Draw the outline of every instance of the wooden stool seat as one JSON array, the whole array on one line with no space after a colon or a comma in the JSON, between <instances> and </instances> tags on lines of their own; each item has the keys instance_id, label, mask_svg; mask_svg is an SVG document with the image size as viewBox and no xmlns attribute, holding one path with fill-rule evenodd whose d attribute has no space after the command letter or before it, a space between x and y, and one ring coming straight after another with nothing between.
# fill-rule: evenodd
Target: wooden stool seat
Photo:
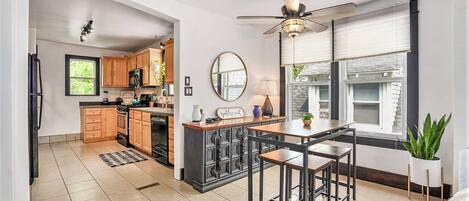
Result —
<instances>
[{"instance_id":1,"label":"wooden stool seat","mask_svg":"<svg viewBox=\"0 0 469 201\"><path fill-rule=\"evenodd\" d=\"M318 156L320 156L333 159L340 159L347 155L349 155L351 153L352 149L350 148L338 146L329 145L325 144L318 144L311 146L309 149L309 153Z\"/></svg>"},{"instance_id":2,"label":"wooden stool seat","mask_svg":"<svg viewBox=\"0 0 469 201\"><path fill-rule=\"evenodd\" d=\"M261 154L260 157L262 160L276 164L283 164L288 161L298 157L303 155L302 154L302 153L285 149L279 149L277 150Z\"/></svg>"},{"instance_id":3,"label":"wooden stool seat","mask_svg":"<svg viewBox=\"0 0 469 201\"><path fill-rule=\"evenodd\" d=\"M332 160L318 156L309 155L308 158L308 167L309 171L315 173L323 170L327 168L332 165ZM288 161L286 163L287 166L293 169L302 170L303 166L303 157L299 157Z\"/></svg>"}]
</instances>

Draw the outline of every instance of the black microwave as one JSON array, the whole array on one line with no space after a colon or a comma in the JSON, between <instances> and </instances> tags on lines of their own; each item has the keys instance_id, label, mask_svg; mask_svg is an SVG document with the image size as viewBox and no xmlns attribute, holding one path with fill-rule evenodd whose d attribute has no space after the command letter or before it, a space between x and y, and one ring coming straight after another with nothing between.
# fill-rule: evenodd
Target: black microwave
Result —
<instances>
[{"instance_id":1,"label":"black microwave","mask_svg":"<svg viewBox=\"0 0 469 201\"><path fill-rule=\"evenodd\" d=\"M129 72L129 87L132 88L138 88L143 86L143 70L139 68L138 68Z\"/></svg>"}]
</instances>

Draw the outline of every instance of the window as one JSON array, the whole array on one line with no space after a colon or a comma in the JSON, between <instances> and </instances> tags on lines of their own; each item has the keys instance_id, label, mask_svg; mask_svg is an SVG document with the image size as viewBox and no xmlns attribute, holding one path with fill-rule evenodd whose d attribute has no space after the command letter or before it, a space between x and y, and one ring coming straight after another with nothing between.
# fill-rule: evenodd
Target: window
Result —
<instances>
[{"instance_id":1,"label":"window","mask_svg":"<svg viewBox=\"0 0 469 201\"><path fill-rule=\"evenodd\" d=\"M288 91L290 99L288 109L290 115L292 119L297 119L302 117L305 113L309 113L313 114L315 118L330 119L329 100L330 65L330 62L323 62L325 63L320 63L301 65L295 65L294 67L291 65L287 66L288 71L291 76L288 80L289 89Z\"/></svg>"},{"instance_id":2,"label":"window","mask_svg":"<svg viewBox=\"0 0 469 201\"><path fill-rule=\"evenodd\" d=\"M343 87L343 93L339 95L345 103L344 107L343 118L355 122L354 126L361 134L370 135L378 135L381 137L390 137L403 136L405 125L405 106L404 95L406 92L405 74L407 53L403 52L377 56L345 60L340 62L340 66L343 70L345 75L342 79Z\"/></svg>"},{"instance_id":3,"label":"window","mask_svg":"<svg viewBox=\"0 0 469 201\"><path fill-rule=\"evenodd\" d=\"M239 97L239 94L242 94L245 85L246 75L245 71L232 71L228 72L225 72L221 73L222 90L221 90L223 94L223 97L228 97L228 100L233 100Z\"/></svg>"},{"instance_id":4,"label":"window","mask_svg":"<svg viewBox=\"0 0 469 201\"><path fill-rule=\"evenodd\" d=\"M65 96L99 96L99 77L100 62L99 58L93 57L89 57L70 55L65 55L65 82Z\"/></svg>"}]
</instances>

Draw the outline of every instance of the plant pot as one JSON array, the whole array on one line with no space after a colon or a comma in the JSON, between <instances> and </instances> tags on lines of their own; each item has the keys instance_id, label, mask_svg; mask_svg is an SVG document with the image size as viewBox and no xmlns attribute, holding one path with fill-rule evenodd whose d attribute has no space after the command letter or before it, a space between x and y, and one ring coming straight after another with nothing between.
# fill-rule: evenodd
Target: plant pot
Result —
<instances>
[{"instance_id":1,"label":"plant pot","mask_svg":"<svg viewBox=\"0 0 469 201\"><path fill-rule=\"evenodd\" d=\"M441 161L438 157L434 160L427 160L416 158L412 156L410 158L410 172L411 182L424 186L427 186L427 170L429 170L429 186L432 187L441 187Z\"/></svg>"},{"instance_id":2,"label":"plant pot","mask_svg":"<svg viewBox=\"0 0 469 201\"><path fill-rule=\"evenodd\" d=\"M312 122L312 120L303 120L304 127L305 126L310 126Z\"/></svg>"}]
</instances>

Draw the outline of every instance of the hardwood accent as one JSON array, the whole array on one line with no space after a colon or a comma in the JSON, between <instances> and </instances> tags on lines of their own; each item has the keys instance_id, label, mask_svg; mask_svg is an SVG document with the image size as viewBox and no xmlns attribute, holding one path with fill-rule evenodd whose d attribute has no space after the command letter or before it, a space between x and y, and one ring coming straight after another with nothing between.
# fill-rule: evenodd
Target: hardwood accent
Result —
<instances>
[{"instance_id":1,"label":"hardwood accent","mask_svg":"<svg viewBox=\"0 0 469 201\"><path fill-rule=\"evenodd\" d=\"M303 155L302 154L302 153L285 149L280 149L278 150L277 150L261 154L260 156L263 160L277 164L283 164L288 161L298 157Z\"/></svg>"},{"instance_id":2,"label":"hardwood accent","mask_svg":"<svg viewBox=\"0 0 469 201\"><path fill-rule=\"evenodd\" d=\"M152 155L151 126L151 113L147 112L137 111L132 108L129 112L129 143L133 145L136 149L148 155Z\"/></svg>"},{"instance_id":3,"label":"hardwood accent","mask_svg":"<svg viewBox=\"0 0 469 201\"><path fill-rule=\"evenodd\" d=\"M250 130L275 134L291 136L293 137L310 138L322 134L326 132L332 131L346 127L354 122L349 122L337 120L313 119L311 126L305 127L301 120L295 120L281 123L251 127Z\"/></svg>"},{"instance_id":4,"label":"hardwood accent","mask_svg":"<svg viewBox=\"0 0 469 201\"><path fill-rule=\"evenodd\" d=\"M128 71L131 71L137 68L137 57L134 55L129 55L127 56L128 62Z\"/></svg>"},{"instance_id":5,"label":"hardwood accent","mask_svg":"<svg viewBox=\"0 0 469 201\"><path fill-rule=\"evenodd\" d=\"M308 158L308 167L309 171L316 172L324 169L332 164L332 160L330 159L325 158L317 156L309 155ZM299 170L303 168L303 157L297 157L297 158L290 160L286 162L286 165L293 168L293 169L297 169Z\"/></svg>"},{"instance_id":6,"label":"hardwood accent","mask_svg":"<svg viewBox=\"0 0 469 201\"><path fill-rule=\"evenodd\" d=\"M85 108L81 109L81 130L83 133L84 143L104 141L115 139L117 132L117 113L116 108L108 107L110 108Z\"/></svg>"},{"instance_id":7,"label":"hardwood accent","mask_svg":"<svg viewBox=\"0 0 469 201\"><path fill-rule=\"evenodd\" d=\"M282 116L280 117L270 117L272 118L266 117L255 118L253 117L247 117L232 119L222 120L211 123L197 123L191 122L181 124L186 128L190 128L198 131L202 131L213 130L232 127L245 125L248 124L262 123L276 121L283 120L287 119L286 118Z\"/></svg>"},{"instance_id":8,"label":"hardwood accent","mask_svg":"<svg viewBox=\"0 0 469 201\"><path fill-rule=\"evenodd\" d=\"M151 123L143 121L142 124L142 148L144 152L151 155L152 151L151 128Z\"/></svg>"},{"instance_id":9,"label":"hardwood accent","mask_svg":"<svg viewBox=\"0 0 469 201\"><path fill-rule=\"evenodd\" d=\"M173 116L169 116L168 119L168 135L169 159L169 163L174 165L174 118Z\"/></svg>"},{"instance_id":10,"label":"hardwood accent","mask_svg":"<svg viewBox=\"0 0 469 201\"><path fill-rule=\"evenodd\" d=\"M119 56L115 57L108 56L104 56L102 59L103 63L102 68L102 87L128 87L128 75L127 58L125 57Z\"/></svg>"},{"instance_id":11,"label":"hardwood accent","mask_svg":"<svg viewBox=\"0 0 469 201\"><path fill-rule=\"evenodd\" d=\"M117 113L116 108L103 108L102 111L102 132L103 138L115 138L117 134Z\"/></svg>"},{"instance_id":12,"label":"hardwood accent","mask_svg":"<svg viewBox=\"0 0 469 201\"><path fill-rule=\"evenodd\" d=\"M165 45L164 57L165 67L165 83L174 83L174 41L172 38L164 43Z\"/></svg>"}]
</instances>

